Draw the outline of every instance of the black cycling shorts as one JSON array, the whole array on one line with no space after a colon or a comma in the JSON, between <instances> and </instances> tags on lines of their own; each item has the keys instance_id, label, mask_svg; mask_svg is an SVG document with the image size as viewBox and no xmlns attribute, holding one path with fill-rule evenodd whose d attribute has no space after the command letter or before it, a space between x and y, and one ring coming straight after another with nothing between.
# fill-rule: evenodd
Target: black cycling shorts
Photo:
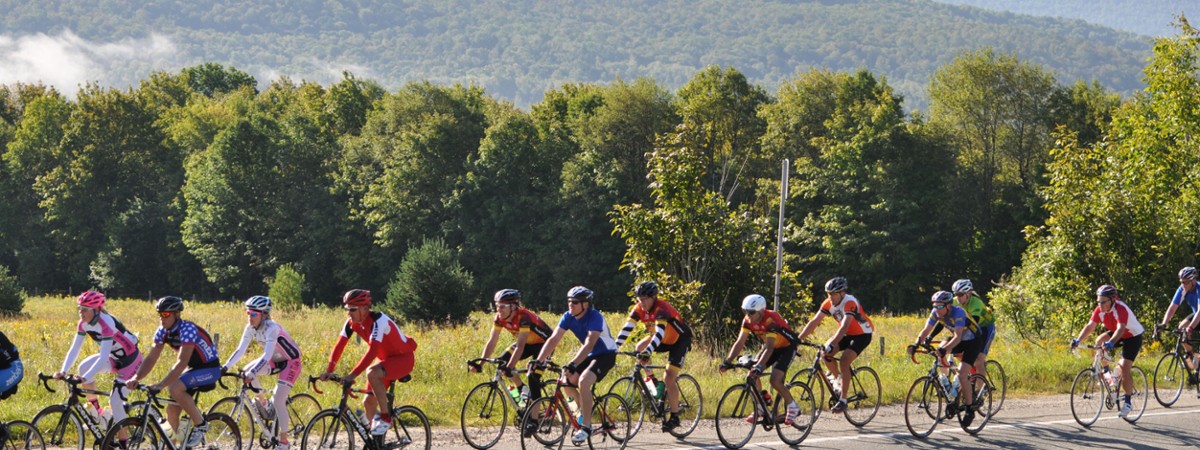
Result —
<instances>
[{"instance_id":1,"label":"black cycling shorts","mask_svg":"<svg viewBox=\"0 0 1200 450\"><path fill-rule=\"evenodd\" d=\"M668 352L668 362L669 366L681 369L687 354L691 347L692 340L691 335L681 335L675 343L671 344L661 344L655 348L655 353Z\"/></svg>"}]
</instances>

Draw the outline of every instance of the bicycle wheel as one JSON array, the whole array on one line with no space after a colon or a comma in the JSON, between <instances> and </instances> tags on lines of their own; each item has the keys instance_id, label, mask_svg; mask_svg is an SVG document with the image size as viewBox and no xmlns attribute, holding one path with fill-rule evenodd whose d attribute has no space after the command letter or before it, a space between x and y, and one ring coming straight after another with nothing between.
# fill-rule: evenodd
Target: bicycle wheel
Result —
<instances>
[{"instance_id":1,"label":"bicycle wheel","mask_svg":"<svg viewBox=\"0 0 1200 450\"><path fill-rule=\"evenodd\" d=\"M523 431L521 441L522 449L538 449L545 447L555 446L561 443L568 427L566 416L562 406L558 403L554 397L543 397L533 402L526 410L526 414L522 421L521 430L527 429L526 423L532 423L533 432L528 437Z\"/></svg>"},{"instance_id":2,"label":"bicycle wheel","mask_svg":"<svg viewBox=\"0 0 1200 450\"><path fill-rule=\"evenodd\" d=\"M839 399L831 393L827 394L824 376L810 367L801 370L794 374L789 383L794 383L798 382L803 383L810 388L818 405L817 413L818 418L824 410L832 407Z\"/></svg>"},{"instance_id":3,"label":"bicycle wheel","mask_svg":"<svg viewBox=\"0 0 1200 450\"><path fill-rule=\"evenodd\" d=\"M995 389L984 375L978 374L974 374L968 378L973 394L972 398L973 400L971 407L976 410L975 418L969 426L962 426L963 430L970 434L974 435L981 431L991 418L990 412L993 410L993 393Z\"/></svg>"},{"instance_id":4,"label":"bicycle wheel","mask_svg":"<svg viewBox=\"0 0 1200 450\"><path fill-rule=\"evenodd\" d=\"M681 424L669 432L674 437L681 439L686 437L695 430L703 413L703 403L702 392L697 380L689 374L682 374L676 379L680 391L678 416Z\"/></svg>"},{"instance_id":5,"label":"bicycle wheel","mask_svg":"<svg viewBox=\"0 0 1200 450\"><path fill-rule=\"evenodd\" d=\"M1177 354L1172 352L1162 356L1155 367L1153 381L1154 395L1158 403L1165 407L1170 407L1180 399L1188 373L1186 366L1183 361Z\"/></svg>"},{"instance_id":6,"label":"bicycle wheel","mask_svg":"<svg viewBox=\"0 0 1200 450\"><path fill-rule=\"evenodd\" d=\"M997 361L988 359L986 363L986 369L988 381L991 386L995 391L992 396L993 405L988 415L993 417L1001 410L1006 397L1007 379L1002 365Z\"/></svg>"},{"instance_id":7,"label":"bicycle wheel","mask_svg":"<svg viewBox=\"0 0 1200 450\"><path fill-rule=\"evenodd\" d=\"M1103 386L1101 380L1096 374L1095 369L1087 368L1078 373L1072 385L1070 400L1072 415L1079 424L1085 427L1089 427L1097 421L1104 406L1107 390Z\"/></svg>"},{"instance_id":8,"label":"bicycle wheel","mask_svg":"<svg viewBox=\"0 0 1200 450\"><path fill-rule=\"evenodd\" d=\"M918 438L924 438L931 434L938 423L945 418L946 410L944 398L937 385L935 379L926 376L917 379L911 386L905 398L904 408L905 424L912 435Z\"/></svg>"},{"instance_id":9,"label":"bicycle wheel","mask_svg":"<svg viewBox=\"0 0 1200 450\"><path fill-rule=\"evenodd\" d=\"M348 421L353 420L347 414L340 414L334 409L327 409L319 412L305 425L300 444L300 450L352 449L356 448L354 426Z\"/></svg>"},{"instance_id":10,"label":"bicycle wheel","mask_svg":"<svg viewBox=\"0 0 1200 450\"><path fill-rule=\"evenodd\" d=\"M239 433L246 445L246 450L249 450L256 445L256 425L251 412L247 403L243 403L242 408L237 408L238 397L233 396L222 399L213 404L206 413L221 413L230 417L238 427Z\"/></svg>"},{"instance_id":11,"label":"bicycle wheel","mask_svg":"<svg viewBox=\"0 0 1200 450\"><path fill-rule=\"evenodd\" d=\"M589 447L593 450L623 450L631 437L631 421L632 411L622 397L614 393L602 395L595 400L592 410L592 433L588 439Z\"/></svg>"},{"instance_id":12,"label":"bicycle wheel","mask_svg":"<svg viewBox=\"0 0 1200 450\"><path fill-rule=\"evenodd\" d=\"M481 450L494 446L501 438L508 420L508 401L503 397L509 395L492 382L485 382L474 387L466 397L460 415L460 427L464 438L471 447Z\"/></svg>"},{"instance_id":13,"label":"bicycle wheel","mask_svg":"<svg viewBox=\"0 0 1200 450\"><path fill-rule=\"evenodd\" d=\"M432 444L432 435L430 425L427 417L419 408L409 405L393 408L392 415L393 423L388 438L384 443L384 448L430 449Z\"/></svg>"},{"instance_id":14,"label":"bicycle wheel","mask_svg":"<svg viewBox=\"0 0 1200 450\"><path fill-rule=\"evenodd\" d=\"M1133 366L1130 371L1131 380L1133 383L1133 392L1130 394L1131 398L1132 410L1124 419L1130 423L1134 423L1144 414L1148 400L1147 390L1148 384L1145 373L1140 367Z\"/></svg>"},{"instance_id":15,"label":"bicycle wheel","mask_svg":"<svg viewBox=\"0 0 1200 450\"><path fill-rule=\"evenodd\" d=\"M216 412L204 414L204 420L208 425L208 429L204 434L201 445L197 447L207 450L238 450L243 448L239 427L238 423L234 421L231 417L223 413Z\"/></svg>"},{"instance_id":16,"label":"bicycle wheel","mask_svg":"<svg viewBox=\"0 0 1200 450\"><path fill-rule=\"evenodd\" d=\"M290 396L286 404L289 416L289 424L286 433L289 437L289 442L295 442L300 440L306 425L313 416L322 409L318 401L312 395L305 393L301 393ZM244 435L242 441L247 441Z\"/></svg>"},{"instance_id":17,"label":"bicycle wheel","mask_svg":"<svg viewBox=\"0 0 1200 450\"><path fill-rule=\"evenodd\" d=\"M882 389L880 380L876 372L869 367L859 367L854 369L849 387L850 391L847 396L847 408L844 412L846 419L857 427L863 427L875 417L880 406Z\"/></svg>"},{"instance_id":18,"label":"bicycle wheel","mask_svg":"<svg viewBox=\"0 0 1200 450\"><path fill-rule=\"evenodd\" d=\"M630 437L635 436L640 430L643 424L648 406L643 397L642 391L633 378L629 376L618 378L609 388L608 393L618 395L622 397L628 405L631 418L631 426Z\"/></svg>"},{"instance_id":19,"label":"bicycle wheel","mask_svg":"<svg viewBox=\"0 0 1200 450\"><path fill-rule=\"evenodd\" d=\"M57 404L46 407L36 414L32 422L33 427L38 430L47 445L57 448L74 448L78 450L84 450L86 438L84 427L79 416L68 409L65 405Z\"/></svg>"},{"instance_id":20,"label":"bicycle wheel","mask_svg":"<svg viewBox=\"0 0 1200 450\"><path fill-rule=\"evenodd\" d=\"M3 441L0 441L0 450L44 450L46 445L41 434L38 429L28 422L18 420L9 422L5 424L0 424L5 430L5 437Z\"/></svg>"},{"instance_id":21,"label":"bicycle wheel","mask_svg":"<svg viewBox=\"0 0 1200 450\"><path fill-rule=\"evenodd\" d=\"M748 388L743 383L731 387L724 393L718 403L715 421L717 434L722 444L731 449L742 448L751 438L755 428L760 419L754 398L758 393Z\"/></svg>"},{"instance_id":22,"label":"bicycle wheel","mask_svg":"<svg viewBox=\"0 0 1200 450\"><path fill-rule=\"evenodd\" d=\"M786 420L788 406L782 398L775 402L772 415L776 418L776 430L781 440L791 446L798 445L809 435L816 420L816 414L817 404L810 388L802 383L796 383L788 384L788 391L793 400L799 408L798 414L791 420Z\"/></svg>"},{"instance_id":23,"label":"bicycle wheel","mask_svg":"<svg viewBox=\"0 0 1200 450\"><path fill-rule=\"evenodd\" d=\"M122 436L127 436L126 449L131 450L159 450L166 448L167 436L163 435L161 429L154 425L144 423L142 417L128 417L112 425L101 442L99 448L104 449L119 448L119 441Z\"/></svg>"}]
</instances>

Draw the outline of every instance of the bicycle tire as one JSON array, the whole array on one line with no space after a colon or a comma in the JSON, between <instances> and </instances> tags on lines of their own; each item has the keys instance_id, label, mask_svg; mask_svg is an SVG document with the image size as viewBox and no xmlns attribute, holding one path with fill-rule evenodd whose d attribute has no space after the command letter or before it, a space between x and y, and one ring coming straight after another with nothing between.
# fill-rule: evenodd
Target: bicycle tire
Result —
<instances>
[{"instance_id":1,"label":"bicycle tire","mask_svg":"<svg viewBox=\"0 0 1200 450\"><path fill-rule=\"evenodd\" d=\"M973 406L977 410L974 420L969 426L960 424L963 430L972 435L979 433L991 419L992 403L994 388L985 376L981 374L972 374L968 379L968 386L971 386L972 392ZM960 416L965 413L966 408L960 408L959 412ZM977 411L985 411L982 414Z\"/></svg>"},{"instance_id":2,"label":"bicycle tire","mask_svg":"<svg viewBox=\"0 0 1200 450\"><path fill-rule=\"evenodd\" d=\"M817 404L810 388L802 383L788 383L788 390L790 395L799 408L799 414L791 421L786 420L787 407L782 400L776 402L771 413L775 418L784 417L784 420L776 420L776 431L781 440L790 446L795 446L804 441L811 432L817 418L816 412Z\"/></svg>"},{"instance_id":3,"label":"bicycle tire","mask_svg":"<svg viewBox=\"0 0 1200 450\"><path fill-rule=\"evenodd\" d=\"M221 399L214 403L205 414L214 413L221 413L230 417L238 427L240 436L244 437L243 441L246 445L244 450L250 450L256 446L257 426L252 416L248 402L244 402L240 411L236 410L239 397L235 396L230 396Z\"/></svg>"},{"instance_id":4,"label":"bicycle tire","mask_svg":"<svg viewBox=\"0 0 1200 450\"><path fill-rule=\"evenodd\" d=\"M428 418L418 407L408 405L392 409L392 421L391 432L386 435L390 438L384 442L384 448L424 449L429 450L432 445L432 436L430 424Z\"/></svg>"},{"instance_id":5,"label":"bicycle tire","mask_svg":"<svg viewBox=\"0 0 1200 450\"><path fill-rule=\"evenodd\" d=\"M945 420L946 408L944 396L937 385L938 381L928 376L923 376L914 381L907 393L904 404L904 410L905 424L910 433L915 437L923 439L931 434L941 420Z\"/></svg>"},{"instance_id":6,"label":"bicycle tire","mask_svg":"<svg viewBox=\"0 0 1200 450\"><path fill-rule=\"evenodd\" d=\"M76 448L78 450L84 450L87 438L82 419L64 404L56 404L48 406L37 413L31 422L32 426L39 431L45 442L54 447Z\"/></svg>"},{"instance_id":7,"label":"bicycle tire","mask_svg":"<svg viewBox=\"0 0 1200 450\"><path fill-rule=\"evenodd\" d=\"M120 431L125 430L127 438L125 444L127 450L160 450L166 447L164 443L169 439L158 426L144 423L142 417L128 417L116 423L110 428L100 443L99 448L116 448L120 439Z\"/></svg>"},{"instance_id":8,"label":"bicycle tire","mask_svg":"<svg viewBox=\"0 0 1200 450\"><path fill-rule=\"evenodd\" d=\"M588 445L591 450L623 450L631 438L631 418L632 412L627 404L621 396L614 393L610 393L601 396L594 401L591 417L592 422L591 426L593 431L588 438Z\"/></svg>"},{"instance_id":9,"label":"bicycle tire","mask_svg":"<svg viewBox=\"0 0 1200 450\"><path fill-rule=\"evenodd\" d=\"M483 382L473 388L464 399L460 414L460 427L463 436L468 445L479 450L485 450L497 444L502 437L508 422L508 401L505 397L509 395L493 382Z\"/></svg>"},{"instance_id":10,"label":"bicycle tire","mask_svg":"<svg viewBox=\"0 0 1200 450\"><path fill-rule=\"evenodd\" d=\"M32 423L19 420L15 420L7 423L0 423L0 427L6 428L5 438L0 444L0 450L45 450L46 446L42 436L36 427Z\"/></svg>"},{"instance_id":11,"label":"bicycle tire","mask_svg":"<svg viewBox=\"0 0 1200 450\"><path fill-rule=\"evenodd\" d=\"M632 428L630 432L630 437L636 436L641 429L645 419L648 406L644 397L643 389L638 387L637 384L631 376L623 376L615 381L608 389L608 394L615 394L621 396L625 401L630 409Z\"/></svg>"},{"instance_id":12,"label":"bicycle tire","mask_svg":"<svg viewBox=\"0 0 1200 450\"><path fill-rule=\"evenodd\" d=\"M1000 412L1006 399L1007 379L1003 366L996 360L988 359L985 364L988 381L999 396L998 402L995 395L993 393L993 406L988 415L993 417Z\"/></svg>"},{"instance_id":13,"label":"bicycle tire","mask_svg":"<svg viewBox=\"0 0 1200 450\"><path fill-rule=\"evenodd\" d=\"M1173 352L1162 355L1155 367L1153 381L1154 395L1157 402L1164 407L1171 407L1180 399L1183 391L1188 373L1185 363L1178 354Z\"/></svg>"},{"instance_id":14,"label":"bicycle tire","mask_svg":"<svg viewBox=\"0 0 1200 450\"><path fill-rule=\"evenodd\" d=\"M1092 367L1080 371L1073 382L1070 399L1071 412L1077 423L1085 427L1089 427L1097 421L1103 409L1108 393L1100 378Z\"/></svg>"},{"instance_id":15,"label":"bicycle tire","mask_svg":"<svg viewBox=\"0 0 1200 450\"><path fill-rule=\"evenodd\" d=\"M201 447L206 450L238 450L243 449L239 426L231 417L223 413L218 412L210 413L204 415L204 419L208 426L208 430L203 435Z\"/></svg>"},{"instance_id":16,"label":"bicycle tire","mask_svg":"<svg viewBox=\"0 0 1200 450\"><path fill-rule=\"evenodd\" d=\"M743 383L729 387L718 402L715 420L716 429L719 440L726 448L733 449L741 448L752 438L755 428L761 419L756 407L756 400L750 397L760 395L756 392L752 392ZM748 416L752 419L750 423L745 422Z\"/></svg>"},{"instance_id":17,"label":"bicycle tire","mask_svg":"<svg viewBox=\"0 0 1200 450\"><path fill-rule=\"evenodd\" d=\"M676 381L680 391L679 400L679 410L680 426L668 431L671 435L679 439L685 438L694 431L703 415L703 393L697 380L689 374L680 374Z\"/></svg>"},{"instance_id":18,"label":"bicycle tire","mask_svg":"<svg viewBox=\"0 0 1200 450\"><path fill-rule=\"evenodd\" d=\"M289 397L286 404L289 415L289 423L287 432L290 442L295 442L299 440L307 424L316 413L322 410L319 401L312 395L305 393L299 393Z\"/></svg>"},{"instance_id":19,"label":"bicycle tire","mask_svg":"<svg viewBox=\"0 0 1200 450\"><path fill-rule=\"evenodd\" d=\"M788 383L801 382L810 388L818 404L817 413L818 417L822 414L824 410L832 407L840 398L832 398L832 393L827 394L824 375L815 370L811 366L796 372Z\"/></svg>"},{"instance_id":20,"label":"bicycle tire","mask_svg":"<svg viewBox=\"0 0 1200 450\"><path fill-rule=\"evenodd\" d=\"M1130 374L1134 389L1131 395L1131 404L1134 406L1130 413L1123 418L1126 422L1135 423L1144 414L1148 401L1148 382L1144 371L1139 366L1133 366L1130 370Z\"/></svg>"},{"instance_id":21,"label":"bicycle tire","mask_svg":"<svg viewBox=\"0 0 1200 450\"><path fill-rule=\"evenodd\" d=\"M524 432L521 435L521 446L523 450L539 449L561 445L569 427L563 407L554 397L543 397L531 403L527 409L520 428L524 431L527 423L532 423L535 431L532 435L526 437Z\"/></svg>"},{"instance_id":22,"label":"bicycle tire","mask_svg":"<svg viewBox=\"0 0 1200 450\"><path fill-rule=\"evenodd\" d=\"M868 424L877 415L881 402L882 391L880 378L874 370L869 367L864 366L855 368L854 367L850 385L851 393L847 395L848 403L843 414L848 421L855 426L860 428Z\"/></svg>"}]
</instances>

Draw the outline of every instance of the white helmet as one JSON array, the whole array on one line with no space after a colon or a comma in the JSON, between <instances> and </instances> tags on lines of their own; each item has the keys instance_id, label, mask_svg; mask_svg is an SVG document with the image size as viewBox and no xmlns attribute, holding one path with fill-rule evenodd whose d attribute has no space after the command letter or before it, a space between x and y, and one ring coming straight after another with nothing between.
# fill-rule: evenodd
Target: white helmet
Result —
<instances>
[{"instance_id":1,"label":"white helmet","mask_svg":"<svg viewBox=\"0 0 1200 450\"><path fill-rule=\"evenodd\" d=\"M761 311L766 309L766 300L763 296L756 294L752 294L747 296L743 299L741 307L743 310L756 311Z\"/></svg>"},{"instance_id":2,"label":"white helmet","mask_svg":"<svg viewBox=\"0 0 1200 450\"><path fill-rule=\"evenodd\" d=\"M952 290L955 295L966 293L973 290L972 282L968 279L959 279L952 284Z\"/></svg>"},{"instance_id":3,"label":"white helmet","mask_svg":"<svg viewBox=\"0 0 1200 450\"><path fill-rule=\"evenodd\" d=\"M272 309L272 302L270 298L265 296L257 295L249 298L244 304L247 309L270 313Z\"/></svg>"}]
</instances>

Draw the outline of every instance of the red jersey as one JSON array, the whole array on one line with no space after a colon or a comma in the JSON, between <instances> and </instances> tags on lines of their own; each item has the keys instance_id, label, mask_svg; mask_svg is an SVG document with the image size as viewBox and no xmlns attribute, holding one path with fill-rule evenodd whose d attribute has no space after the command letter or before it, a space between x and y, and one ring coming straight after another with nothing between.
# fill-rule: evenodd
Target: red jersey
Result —
<instances>
[{"instance_id":1,"label":"red jersey","mask_svg":"<svg viewBox=\"0 0 1200 450\"><path fill-rule=\"evenodd\" d=\"M415 352L417 345L415 340L403 334L395 323L387 316L380 312L371 312L368 318L364 322L358 323L348 320L342 330L327 367L328 373L333 371L352 333L357 335L368 343L368 349L359 362L351 371L351 376L356 377L360 374L376 359L383 360L396 355Z\"/></svg>"}]
</instances>

